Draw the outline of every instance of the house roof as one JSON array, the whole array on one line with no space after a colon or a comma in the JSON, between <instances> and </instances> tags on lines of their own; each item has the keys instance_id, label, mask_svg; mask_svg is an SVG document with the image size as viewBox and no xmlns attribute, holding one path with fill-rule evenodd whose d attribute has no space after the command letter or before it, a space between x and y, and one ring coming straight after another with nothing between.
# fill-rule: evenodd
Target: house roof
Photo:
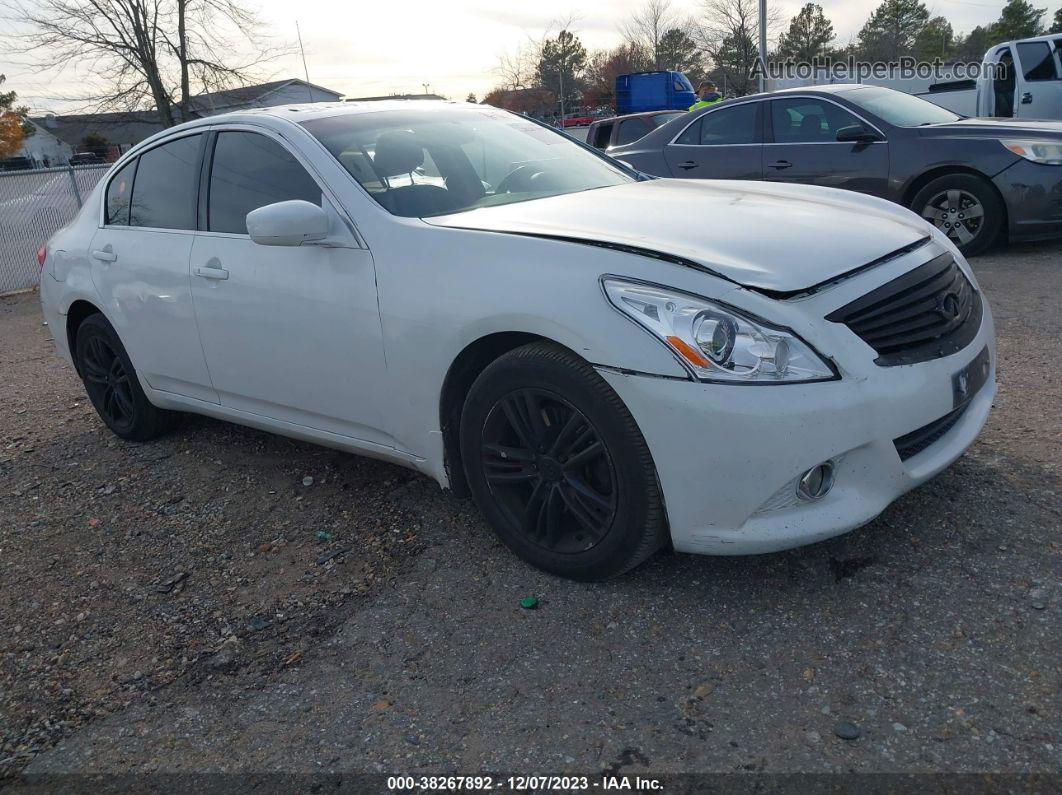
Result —
<instances>
[{"instance_id":1,"label":"house roof","mask_svg":"<svg viewBox=\"0 0 1062 795\"><path fill-rule=\"evenodd\" d=\"M133 145L164 129L155 110L124 112L30 117L30 122L72 147L79 147L87 134L98 134L114 145ZM252 104L257 100L282 88L295 84L308 86L318 91L332 95L338 100L342 93L297 79L287 79L222 91L200 94L191 98L191 114L195 116Z\"/></svg>"},{"instance_id":2,"label":"house roof","mask_svg":"<svg viewBox=\"0 0 1062 795\"><path fill-rule=\"evenodd\" d=\"M156 112L152 111L127 112L31 117L30 121L41 129L73 147L80 146L86 135L98 134L114 145L132 145L163 129Z\"/></svg>"},{"instance_id":3,"label":"house roof","mask_svg":"<svg viewBox=\"0 0 1062 795\"><path fill-rule=\"evenodd\" d=\"M286 79L248 86L196 95L191 99L195 108L213 109L248 104L280 89L293 84L307 86L318 91L333 95L337 100L341 97L342 93L299 79Z\"/></svg>"}]
</instances>

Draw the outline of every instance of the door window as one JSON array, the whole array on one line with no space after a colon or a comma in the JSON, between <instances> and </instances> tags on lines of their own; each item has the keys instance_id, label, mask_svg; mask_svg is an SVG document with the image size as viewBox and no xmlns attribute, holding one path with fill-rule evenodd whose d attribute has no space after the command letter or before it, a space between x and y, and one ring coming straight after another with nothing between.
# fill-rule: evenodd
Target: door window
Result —
<instances>
[{"instance_id":1,"label":"door window","mask_svg":"<svg viewBox=\"0 0 1062 795\"><path fill-rule=\"evenodd\" d=\"M620 123L617 138L617 145L624 145L638 140L646 135L649 130L645 123L640 119L630 119Z\"/></svg>"},{"instance_id":2,"label":"door window","mask_svg":"<svg viewBox=\"0 0 1062 795\"><path fill-rule=\"evenodd\" d=\"M771 112L774 140L778 143L819 143L836 141L836 131L848 126L861 125L859 119L847 111L828 101L804 98L773 100L771 104Z\"/></svg>"},{"instance_id":3,"label":"door window","mask_svg":"<svg viewBox=\"0 0 1062 795\"><path fill-rule=\"evenodd\" d=\"M612 122L598 124L594 132L594 136L591 145L599 149L605 149L609 146L613 124Z\"/></svg>"},{"instance_id":4,"label":"door window","mask_svg":"<svg viewBox=\"0 0 1062 795\"><path fill-rule=\"evenodd\" d=\"M1054 58L1053 58L1048 42L1044 41L1019 43L1016 45L1018 54L1025 80L1029 82L1039 82L1059 79Z\"/></svg>"},{"instance_id":5,"label":"door window","mask_svg":"<svg viewBox=\"0 0 1062 795\"><path fill-rule=\"evenodd\" d=\"M140 156L132 188L132 199L128 225L153 228L194 230L196 226L196 206L199 154L202 136L198 134L181 138L151 149Z\"/></svg>"},{"instance_id":6,"label":"door window","mask_svg":"<svg viewBox=\"0 0 1062 795\"><path fill-rule=\"evenodd\" d=\"M249 212L266 205L287 200L303 200L320 206L322 202L322 190L292 154L277 142L261 134L237 131L220 132L216 140L211 171L208 204L208 230L216 232L247 234L246 217Z\"/></svg>"},{"instance_id":7,"label":"door window","mask_svg":"<svg viewBox=\"0 0 1062 795\"><path fill-rule=\"evenodd\" d=\"M758 126L758 103L745 103L728 108L719 109L705 114L684 131L675 143L691 145L725 145L759 143Z\"/></svg>"},{"instance_id":8,"label":"door window","mask_svg":"<svg viewBox=\"0 0 1062 795\"><path fill-rule=\"evenodd\" d=\"M107 188L105 224L119 226L129 226L130 202L137 159L133 159L119 170L111 180Z\"/></svg>"}]
</instances>

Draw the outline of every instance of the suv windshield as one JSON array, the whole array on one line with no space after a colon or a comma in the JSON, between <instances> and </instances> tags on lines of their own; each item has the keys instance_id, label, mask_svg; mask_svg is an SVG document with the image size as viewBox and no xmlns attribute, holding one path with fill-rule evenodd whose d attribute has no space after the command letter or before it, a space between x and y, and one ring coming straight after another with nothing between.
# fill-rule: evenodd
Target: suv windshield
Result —
<instances>
[{"instance_id":1,"label":"suv windshield","mask_svg":"<svg viewBox=\"0 0 1062 795\"><path fill-rule=\"evenodd\" d=\"M900 127L914 127L932 124L955 122L963 117L956 114L921 98L890 89L879 87L864 87L843 92L844 98L893 125Z\"/></svg>"},{"instance_id":2,"label":"suv windshield","mask_svg":"<svg viewBox=\"0 0 1062 795\"><path fill-rule=\"evenodd\" d=\"M434 108L348 114L303 122L305 126L381 206L393 214L406 217L426 217L635 182L635 178L579 145L566 135L513 114L490 108Z\"/></svg>"}]
</instances>

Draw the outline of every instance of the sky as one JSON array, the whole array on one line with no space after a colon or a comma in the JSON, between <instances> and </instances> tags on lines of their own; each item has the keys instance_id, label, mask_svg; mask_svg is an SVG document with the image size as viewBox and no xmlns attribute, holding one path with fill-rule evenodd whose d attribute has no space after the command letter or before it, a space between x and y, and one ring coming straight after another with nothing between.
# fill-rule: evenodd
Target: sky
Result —
<instances>
[{"instance_id":1,"label":"sky","mask_svg":"<svg viewBox=\"0 0 1062 795\"><path fill-rule=\"evenodd\" d=\"M248 0L247 5L257 8L277 44L294 45L296 20L301 29L310 81L353 97L401 93L420 93L428 83L432 92L462 100L470 91L481 99L497 82L498 56L558 26L559 21L574 17L573 28L588 50L614 46L620 41L618 26L643 4L645 0L618 0L581 9L570 0L543 0L521 7L490 0L404 0L391 3L341 4L331 0ZM2 50L5 35L17 30L12 22L0 20L0 72L8 75L4 90L13 90L36 111L70 112L74 106L61 98L76 95L82 77L76 64L60 72L39 72ZM928 0L930 13L947 17L958 33L997 20L1004 0ZM840 44L852 40L880 0L817 0L834 25ZM302 63L297 54L270 63L261 70L262 80L303 77ZM772 4L786 21L804 4L799 0L776 0ZM676 13L697 14L698 0L672 0ZM1058 0L1046 0L1049 19L1058 6Z\"/></svg>"}]
</instances>

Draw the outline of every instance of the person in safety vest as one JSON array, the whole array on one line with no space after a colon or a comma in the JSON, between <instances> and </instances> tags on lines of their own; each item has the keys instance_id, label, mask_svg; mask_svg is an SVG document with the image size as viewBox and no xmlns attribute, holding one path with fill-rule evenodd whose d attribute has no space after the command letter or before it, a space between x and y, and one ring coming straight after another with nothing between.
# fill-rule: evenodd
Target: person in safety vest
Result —
<instances>
[{"instance_id":1,"label":"person in safety vest","mask_svg":"<svg viewBox=\"0 0 1062 795\"><path fill-rule=\"evenodd\" d=\"M720 103L723 99L722 95L718 92L714 83L710 81L705 81L700 84L697 91L698 101L688 108L689 112Z\"/></svg>"}]
</instances>

